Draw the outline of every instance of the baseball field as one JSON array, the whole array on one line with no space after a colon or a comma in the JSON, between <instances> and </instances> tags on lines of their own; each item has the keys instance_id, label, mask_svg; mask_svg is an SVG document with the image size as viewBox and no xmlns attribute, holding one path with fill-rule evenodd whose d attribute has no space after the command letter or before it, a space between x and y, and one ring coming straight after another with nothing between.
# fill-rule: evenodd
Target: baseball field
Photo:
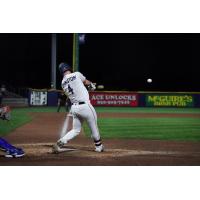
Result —
<instances>
[{"instance_id":1,"label":"baseball field","mask_svg":"<svg viewBox=\"0 0 200 200\"><path fill-rule=\"evenodd\" d=\"M89 129L84 123L82 133L65 147L67 151L57 154L51 154L51 146L56 142L59 136L66 114L63 110L58 114L55 107L41 107L39 108L17 108L12 110L12 118L10 122L0 121L0 136L3 136L17 146L24 148L26 156L19 159L10 159L0 156L0 165L92 165L148 165L200 165L200 108L143 108L139 107L135 108L115 107L96 107L98 118L98 123L103 142L105 146L105 152L101 153L96 153L93 151L94 147L90 134Z\"/></svg>"}]
</instances>

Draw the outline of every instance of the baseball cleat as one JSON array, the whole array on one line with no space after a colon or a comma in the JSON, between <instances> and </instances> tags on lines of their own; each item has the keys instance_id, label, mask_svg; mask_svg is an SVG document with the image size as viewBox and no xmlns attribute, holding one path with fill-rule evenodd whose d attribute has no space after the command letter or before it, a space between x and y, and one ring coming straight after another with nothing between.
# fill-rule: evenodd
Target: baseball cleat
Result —
<instances>
[{"instance_id":1,"label":"baseball cleat","mask_svg":"<svg viewBox=\"0 0 200 200\"><path fill-rule=\"evenodd\" d=\"M58 153L62 151L62 146L63 148L64 144L63 142L59 140L56 144L53 145L52 149L52 153Z\"/></svg>"},{"instance_id":2,"label":"baseball cleat","mask_svg":"<svg viewBox=\"0 0 200 200\"><path fill-rule=\"evenodd\" d=\"M6 152L6 153L5 157L8 158L17 158L22 157L26 154L25 153L22 149L18 148L14 149L11 149L7 151Z\"/></svg>"},{"instance_id":3,"label":"baseball cleat","mask_svg":"<svg viewBox=\"0 0 200 200\"><path fill-rule=\"evenodd\" d=\"M100 146L96 146L95 148L95 152L103 152L104 150L104 146L101 144Z\"/></svg>"},{"instance_id":4,"label":"baseball cleat","mask_svg":"<svg viewBox=\"0 0 200 200\"><path fill-rule=\"evenodd\" d=\"M57 143L53 145L52 149L52 153L58 153L62 150L61 149L57 144Z\"/></svg>"}]
</instances>

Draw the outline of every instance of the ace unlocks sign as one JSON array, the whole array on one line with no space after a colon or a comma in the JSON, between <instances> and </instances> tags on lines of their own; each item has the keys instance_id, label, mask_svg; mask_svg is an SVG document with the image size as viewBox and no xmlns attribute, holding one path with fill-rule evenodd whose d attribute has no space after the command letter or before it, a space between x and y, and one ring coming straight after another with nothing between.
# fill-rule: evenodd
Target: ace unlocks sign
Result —
<instances>
[{"instance_id":1,"label":"ace unlocks sign","mask_svg":"<svg viewBox=\"0 0 200 200\"><path fill-rule=\"evenodd\" d=\"M138 106L138 94L129 92L90 92L90 100L92 105L97 106L127 106L134 107Z\"/></svg>"},{"instance_id":2,"label":"ace unlocks sign","mask_svg":"<svg viewBox=\"0 0 200 200\"><path fill-rule=\"evenodd\" d=\"M193 107L194 105L194 99L192 95L178 94L163 94L159 95L150 94L146 95L146 106L155 106L177 107Z\"/></svg>"}]
</instances>

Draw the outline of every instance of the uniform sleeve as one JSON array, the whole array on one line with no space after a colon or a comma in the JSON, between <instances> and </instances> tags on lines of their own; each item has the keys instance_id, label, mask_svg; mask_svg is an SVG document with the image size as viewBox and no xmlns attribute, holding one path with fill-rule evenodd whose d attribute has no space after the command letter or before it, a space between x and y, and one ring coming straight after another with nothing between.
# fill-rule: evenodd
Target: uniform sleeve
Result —
<instances>
[{"instance_id":1,"label":"uniform sleeve","mask_svg":"<svg viewBox=\"0 0 200 200\"><path fill-rule=\"evenodd\" d=\"M84 77L82 73L78 72L76 72L78 77L80 78L83 83L86 79L85 75Z\"/></svg>"}]
</instances>

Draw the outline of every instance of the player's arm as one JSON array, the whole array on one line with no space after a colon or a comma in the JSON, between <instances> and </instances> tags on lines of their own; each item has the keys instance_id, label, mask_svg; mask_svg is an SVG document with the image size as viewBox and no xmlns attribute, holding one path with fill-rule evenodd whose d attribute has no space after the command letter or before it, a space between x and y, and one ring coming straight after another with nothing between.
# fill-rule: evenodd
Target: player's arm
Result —
<instances>
[{"instance_id":1,"label":"player's arm","mask_svg":"<svg viewBox=\"0 0 200 200\"><path fill-rule=\"evenodd\" d=\"M95 84L88 80L79 72L78 73L80 78L85 86L87 86L89 90L95 90L96 88Z\"/></svg>"},{"instance_id":2,"label":"player's arm","mask_svg":"<svg viewBox=\"0 0 200 200\"><path fill-rule=\"evenodd\" d=\"M89 90L93 90L92 91L96 89L95 83L93 83L90 81L86 79L83 83L87 86Z\"/></svg>"},{"instance_id":3,"label":"player's arm","mask_svg":"<svg viewBox=\"0 0 200 200\"><path fill-rule=\"evenodd\" d=\"M86 79L83 81L84 85L88 86L92 84L92 82Z\"/></svg>"}]
</instances>

